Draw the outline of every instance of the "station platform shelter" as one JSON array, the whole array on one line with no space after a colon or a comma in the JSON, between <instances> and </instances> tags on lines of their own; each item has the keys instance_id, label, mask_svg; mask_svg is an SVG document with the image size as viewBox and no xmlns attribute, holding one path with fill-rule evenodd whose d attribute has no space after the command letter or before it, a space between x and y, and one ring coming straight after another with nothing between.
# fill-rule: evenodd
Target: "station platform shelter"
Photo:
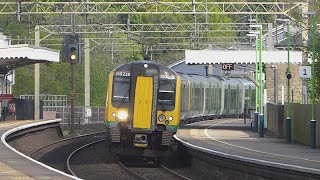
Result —
<instances>
[{"instance_id":1,"label":"station platform shelter","mask_svg":"<svg viewBox=\"0 0 320 180\"><path fill-rule=\"evenodd\" d=\"M35 109L35 106L39 107L39 101L32 102L28 102L28 112L19 111L24 108L19 109L14 102L14 96L12 93L12 86L15 82L15 69L21 67L29 65L36 64L35 69L35 93L39 91L39 82L40 72L39 63L46 63L59 62L60 52L56 50L46 48L38 47L26 44L15 45L11 45L11 39L0 32L0 100L1 120L5 120L9 114L25 113L23 114L29 113L29 116L33 118L34 116L34 111L38 112L40 111ZM19 100L15 102L23 102Z\"/></svg>"}]
</instances>

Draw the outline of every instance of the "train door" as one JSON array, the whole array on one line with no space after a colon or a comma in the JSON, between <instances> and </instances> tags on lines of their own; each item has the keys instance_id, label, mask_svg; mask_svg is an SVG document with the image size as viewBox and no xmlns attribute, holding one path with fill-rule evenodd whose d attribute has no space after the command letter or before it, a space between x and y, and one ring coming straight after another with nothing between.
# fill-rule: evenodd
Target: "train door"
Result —
<instances>
[{"instance_id":1,"label":"train door","mask_svg":"<svg viewBox=\"0 0 320 180\"><path fill-rule=\"evenodd\" d=\"M237 92L236 85L232 82L234 81L231 81L229 87L229 94L228 103L229 107L228 105L229 111L228 109L228 114L234 114L236 113L237 103L238 103L237 100Z\"/></svg>"},{"instance_id":2,"label":"train door","mask_svg":"<svg viewBox=\"0 0 320 180\"><path fill-rule=\"evenodd\" d=\"M134 110L133 121L133 128L144 128L148 129L151 128L151 121L153 102L153 77L145 77L139 76L141 77L137 77L135 92Z\"/></svg>"},{"instance_id":3,"label":"train door","mask_svg":"<svg viewBox=\"0 0 320 180\"><path fill-rule=\"evenodd\" d=\"M230 95L230 84L228 84L230 83L226 84L224 91L224 114L228 114L229 113L230 99L231 98Z\"/></svg>"},{"instance_id":4,"label":"train door","mask_svg":"<svg viewBox=\"0 0 320 180\"><path fill-rule=\"evenodd\" d=\"M242 94L243 90L242 92L242 85L241 87L239 83L237 86L237 109L236 113L238 114L242 113L244 105L242 99L243 95Z\"/></svg>"},{"instance_id":5,"label":"train door","mask_svg":"<svg viewBox=\"0 0 320 180\"><path fill-rule=\"evenodd\" d=\"M220 114L221 116L224 112L224 108L225 100L224 102L225 98L225 90L224 90L226 87L225 83L223 81L221 84L221 109Z\"/></svg>"},{"instance_id":6,"label":"train door","mask_svg":"<svg viewBox=\"0 0 320 180\"><path fill-rule=\"evenodd\" d=\"M213 100L212 102L213 97L212 99L213 93L213 83L209 82L211 83L208 83L208 88L207 90L208 94L207 96L208 98L206 102L207 102L208 115L212 114L213 108Z\"/></svg>"},{"instance_id":7,"label":"train door","mask_svg":"<svg viewBox=\"0 0 320 180\"><path fill-rule=\"evenodd\" d=\"M214 88L215 86L214 95L214 100L215 104L214 105L215 114L220 114L221 110L221 85L220 85L217 83L215 83Z\"/></svg>"}]
</instances>

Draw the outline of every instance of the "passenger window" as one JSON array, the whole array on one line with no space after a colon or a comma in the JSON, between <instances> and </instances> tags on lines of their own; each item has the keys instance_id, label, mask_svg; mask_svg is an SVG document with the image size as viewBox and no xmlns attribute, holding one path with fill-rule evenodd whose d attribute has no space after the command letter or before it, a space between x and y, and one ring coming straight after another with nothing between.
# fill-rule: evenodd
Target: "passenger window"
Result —
<instances>
[{"instance_id":1,"label":"passenger window","mask_svg":"<svg viewBox=\"0 0 320 180\"><path fill-rule=\"evenodd\" d=\"M159 84L158 102L158 110L172 110L174 109L175 99L175 90L176 84L175 80L169 79L160 79Z\"/></svg>"},{"instance_id":2,"label":"passenger window","mask_svg":"<svg viewBox=\"0 0 320 180\"><path fill-rule=\"evenodd\" d=\"M129 97L130 81L130 77L120 76L114 76L113 84L112 97L112 102L113 106L118 107L126 107L129 101Z\"/></svg>"}]
</instances>

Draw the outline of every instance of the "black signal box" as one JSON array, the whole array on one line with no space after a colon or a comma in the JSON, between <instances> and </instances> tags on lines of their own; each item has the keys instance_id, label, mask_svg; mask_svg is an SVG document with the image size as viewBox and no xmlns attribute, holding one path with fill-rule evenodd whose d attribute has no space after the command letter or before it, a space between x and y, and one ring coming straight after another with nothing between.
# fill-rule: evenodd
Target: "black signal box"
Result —
<instances>
[{"instance_id":1,"label":"black signal box","mask_svg":"<svg viewBox=\"0 0 320 180\"><path fill-rule=\"evenodd\" d=\"M78 63L79 61L79 35L66 35L64 39L64 50L66 54L65 55L65 62L74 63Z\"/></svg>"}]
</instances>

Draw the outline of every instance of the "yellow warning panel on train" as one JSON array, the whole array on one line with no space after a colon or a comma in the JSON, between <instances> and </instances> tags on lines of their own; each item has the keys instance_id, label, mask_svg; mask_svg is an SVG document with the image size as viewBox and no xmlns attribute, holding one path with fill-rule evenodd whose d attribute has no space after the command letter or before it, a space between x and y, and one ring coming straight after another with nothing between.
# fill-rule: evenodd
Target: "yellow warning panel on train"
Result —
<instances>
[{"instance_id":1,"label":"yellow warning panel on train","mask_svg":"<svg viewBox=\"0 0 320 180\"><path fill-rule=\"evenodd\" d=\"M134 111L133 128L145 128L149 129L151 126L152 103L153 95L153 78L151 77L137 77L135 92Z\"/></svg>"}]
</instances>

